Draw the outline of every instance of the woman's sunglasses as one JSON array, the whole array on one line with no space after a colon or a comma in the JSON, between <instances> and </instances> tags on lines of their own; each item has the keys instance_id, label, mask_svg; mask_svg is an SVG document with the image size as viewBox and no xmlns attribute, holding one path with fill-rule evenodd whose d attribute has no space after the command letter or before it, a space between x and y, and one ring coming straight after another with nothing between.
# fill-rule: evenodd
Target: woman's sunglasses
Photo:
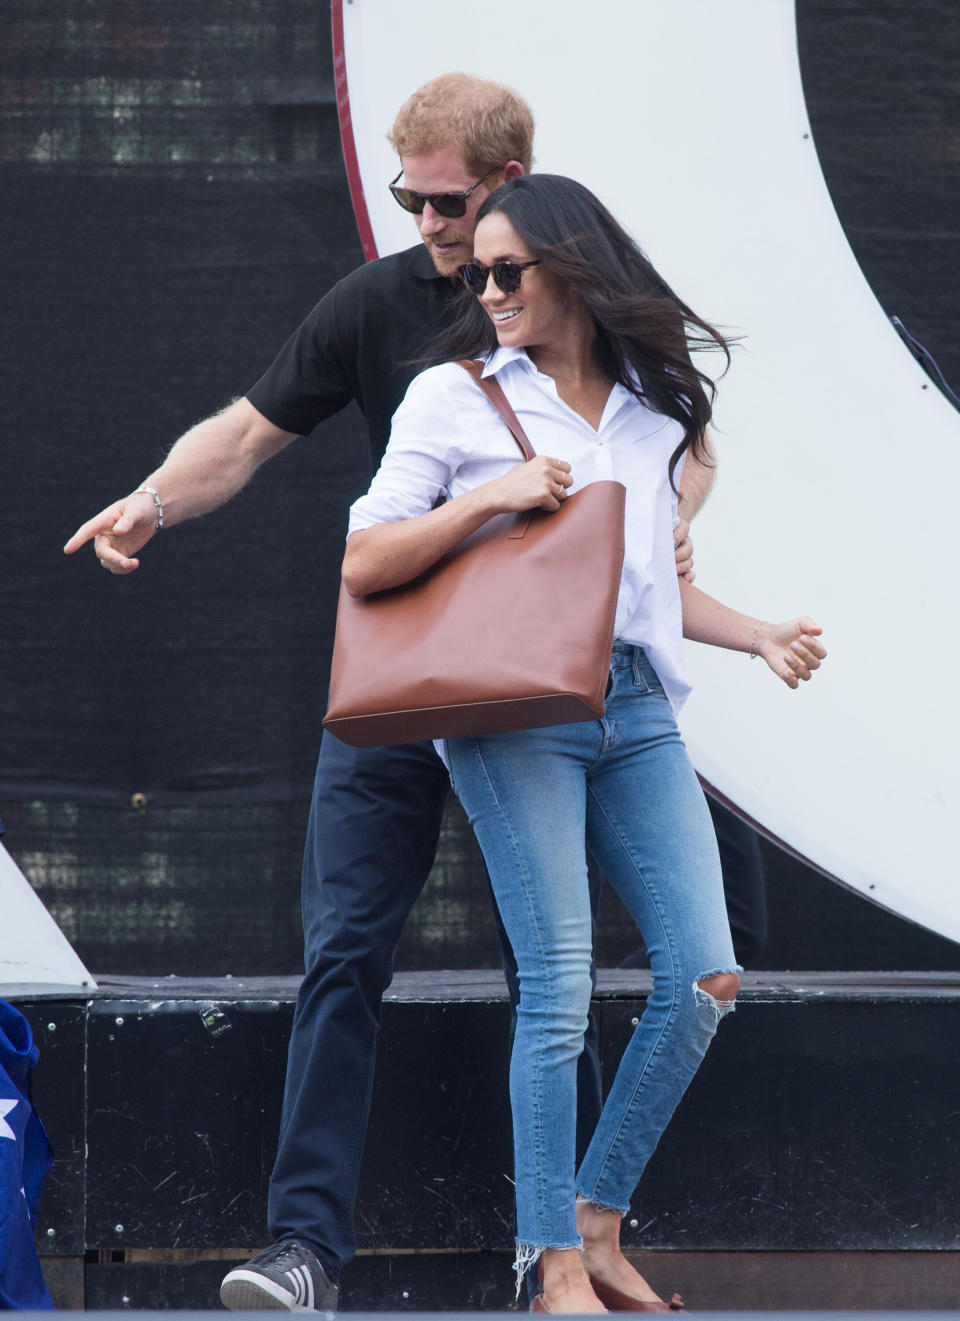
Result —
<instances>
[{"instance_id":1,"label":"woman's sunglasses","mask_svg":"<svg viewBox=\"0 0 960 1321\"><path fill-rule=\"evenodd\" d=\"M530 267L540 264L539 259L519 263L506 260L501 260L488 267L476 262L469 263L459 267L458 272L467 288L476 295L482 294L486 287L489 275L492 273L496 286L505 294L515 293L519 290L523 272Z\"/></svg>"},{"instance_id":2,"label":"woman's sunglasses","mask_svg":"<svg viewBox=\"0 0 960 1321\"><path fill-rule=\"evenodd\" d=\"M428 201L438 215L448 219L463 218L467 209L467 201L478 186L503 167L497 166L492 169L472 186L461 192L447 192L431 194L421 193L411 189L395 186L403 173L402 169L388 186L390 191L401 207L412 214L421 215Z\"/></svg>"}]
</instances>

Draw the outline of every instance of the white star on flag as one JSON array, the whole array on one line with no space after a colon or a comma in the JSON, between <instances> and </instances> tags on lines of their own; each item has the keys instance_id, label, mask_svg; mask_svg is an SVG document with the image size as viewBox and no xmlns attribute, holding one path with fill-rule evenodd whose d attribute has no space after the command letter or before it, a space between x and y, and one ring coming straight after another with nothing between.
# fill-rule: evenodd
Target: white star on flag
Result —
<instances>
[{"instance_id":1,"label":"white star on flag","mask_svg":"<svg viewBox=\"0 0 960 1321\"><path fill-rule=\"evenodd\" d=\"M9 1124L6 1121L5 1116L11 1112L17 1105L17 1100L0 1100L0 1138L8 1138L15 1141L15 1135Z\"/></svg>"}]
</instances>

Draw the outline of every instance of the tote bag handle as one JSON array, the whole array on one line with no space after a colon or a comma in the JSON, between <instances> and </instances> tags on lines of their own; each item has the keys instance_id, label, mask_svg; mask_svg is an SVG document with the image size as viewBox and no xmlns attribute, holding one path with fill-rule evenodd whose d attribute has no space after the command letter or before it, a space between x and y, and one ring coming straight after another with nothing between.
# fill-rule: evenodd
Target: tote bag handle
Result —
<instances>
[{"instance_id":1,"label":"tote bag handle","mask_svg":"<svg viewBox=\"0 0 960 1321\"><path fill-rule=\"evenodd\" d=\"M483 364L480 360L461 360L457 363L471 376L477 385L496 409L509 429L524 456L525 461L533 460L536 454L522 426L498 381L493 377L484 378L482 374ZM522 511L517 514L507 535L509 539L521 539L529 529L533 511Z\"/></svg>"},{"instance_id":2,"label":"tote bag handle","mask_svg":"<svg viewBox=\"0 0 960 1321\"><path fill-rule=\"evenodd\" d=\"M494 377L482 378L483 363L480 361L462 360L457 363L471 376L496 409L508 427L527 461L535 458L536 454L513 409L506 397L498 381Z\"/></svg>"}]
</instances>

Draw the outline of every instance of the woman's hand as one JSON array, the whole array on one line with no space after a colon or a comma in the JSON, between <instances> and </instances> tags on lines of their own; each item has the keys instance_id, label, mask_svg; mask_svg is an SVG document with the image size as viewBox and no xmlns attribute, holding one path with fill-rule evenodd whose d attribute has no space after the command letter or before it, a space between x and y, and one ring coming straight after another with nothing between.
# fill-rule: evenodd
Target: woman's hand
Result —
<instances>
[{"instance_id":1,"label":"woman's hand","mask_svg":"<svg viewBox=\"0 0 960 1321\"><path fill-rule=\"evenodd\" d=\"M804 616L776 624L763 623L754 630L751 653L762 657L774 673L792 689L796 689L801 681L810 680L813 671L819 668L827 653L819 639L823 629L811 619Z\"/></svg>"},{"instance_id":2,"label":"woman's hand","mask_svg":"<svg viewBox=\"0 0 960 1321\"><path fill-rule=\"evenodd\" d=\"M566 495L566 488L572 484L570 465L564 461L539 455L531 460L514 465L505 475L490 482L487 487L488 493L496 502L501 512L521 512L536 508L555 512Z\"/></svg>"}]
</instances>

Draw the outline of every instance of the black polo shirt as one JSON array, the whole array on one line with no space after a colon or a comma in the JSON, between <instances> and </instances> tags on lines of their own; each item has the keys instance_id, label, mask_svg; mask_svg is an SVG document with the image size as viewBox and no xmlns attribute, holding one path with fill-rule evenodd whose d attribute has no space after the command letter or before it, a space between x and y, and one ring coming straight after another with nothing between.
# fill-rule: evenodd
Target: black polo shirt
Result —
<instances>
[{"instance_id":1,"label":"black polo shirt","mask_svg":"<svg viewBox=\"0 0 960 1321\"><path fill-rule=\"evenodd\" d=\"M415 247L368 263L343 278L320 300L246 397L260 413L281 429L303 435L355 399L367 420L374 466L378 466L389 437L391 419L418 367L411 363L442 323L443 314L459 291L459 282L439 275L425 246L419 242Z\"/></svg>"}]
</instances>

